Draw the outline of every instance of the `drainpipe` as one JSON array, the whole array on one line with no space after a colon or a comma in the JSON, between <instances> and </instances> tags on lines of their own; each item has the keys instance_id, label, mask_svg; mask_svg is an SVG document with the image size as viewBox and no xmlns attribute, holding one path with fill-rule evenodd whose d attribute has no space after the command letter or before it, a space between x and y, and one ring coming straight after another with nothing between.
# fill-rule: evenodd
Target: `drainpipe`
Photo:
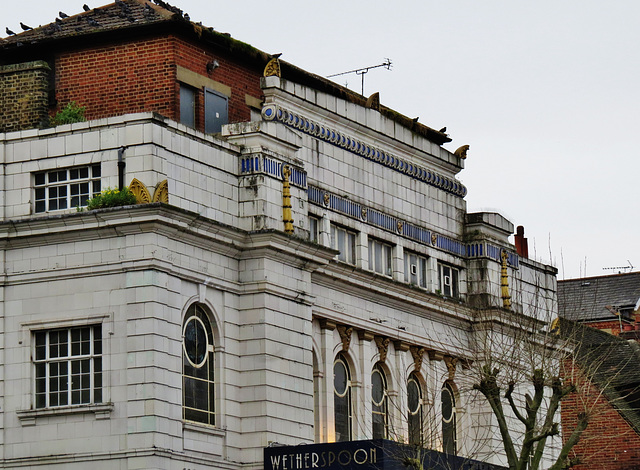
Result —
<instances>
[{"instance_id":1,"label":"drainpipe","mask_svg":"<svg viewBox=\"0 0 640 470\"><path fill-rule=\"evenodd\" d=\"M125 146L118 148L118 187L121 192L124 188L124 172L126 165L124 160L124 156Z\"/></svg>"}]
</instances>

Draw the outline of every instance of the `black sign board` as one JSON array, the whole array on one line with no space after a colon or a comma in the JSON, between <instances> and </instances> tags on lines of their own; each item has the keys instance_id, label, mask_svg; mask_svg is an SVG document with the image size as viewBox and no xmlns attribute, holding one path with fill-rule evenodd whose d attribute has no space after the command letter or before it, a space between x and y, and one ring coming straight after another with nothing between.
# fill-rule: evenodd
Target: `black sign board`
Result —
<instances>
[{"instance_id":1,"label":"black sign board","mask_svg":"<svg viewBox=\"0 0 640 470\"><path fill-rule=\"evenodd\" d=\"M292 446L272 446L264 449L264 470L414 470L418 461L422 461L422 468L432 470L502 470L502 467L431 450L423 449L418 450L413 447L382 439L321 444L315 444Z\"/></svg>"}]
</instances>

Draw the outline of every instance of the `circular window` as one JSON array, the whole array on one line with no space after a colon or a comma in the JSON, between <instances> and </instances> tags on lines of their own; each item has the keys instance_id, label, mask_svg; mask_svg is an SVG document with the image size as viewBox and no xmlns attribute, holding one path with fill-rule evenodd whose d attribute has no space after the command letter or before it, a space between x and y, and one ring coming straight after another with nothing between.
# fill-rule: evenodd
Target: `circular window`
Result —
<instances>
[{"instance_id":1,"label":"circular window","mask_svg":"<svg viewBox=\"0 0 640 470\"><path fill-rule=\"evenodd\" d=\"M184 338L183 347L189 361L195 367L202 367L207 360L208 340L206 330L202 321L196 317L191 317L186 323L184 329Z\"/></svg>"},{"instance_id":2,"label":"circular window","mask_svg":"<svg viewBox=\"0 0 640 470\"><path fill-rule=\"evenodd\" d=\"M348 389L348 372L345 364L341 360L337 360L334 364L334 390L336 394L341 397L347 393Z\"/></svg>"},{"instance_id":3,"label":"circular window","mask_svg":"<svg viewBox=\"0 0 640 470\"><path fill-rule=\"evenodd\" d=\"M417 414L419 412L421 403L420 396L420 388L418 383L414 378L410 378L407 385L409 413L413 415Z\"/></svg>"},{"instance_id":4,"label":"circular window","mask_svg":"<svg viewBox=\"0 0 640 470\"><path fill-rule=\"evenodd\" d=\"M382 406L385 396L385 381L381 371L377 369L374 369L371 376L372 384L372 400L374 405L378 406Z\"/></svg>"}]
</instances>

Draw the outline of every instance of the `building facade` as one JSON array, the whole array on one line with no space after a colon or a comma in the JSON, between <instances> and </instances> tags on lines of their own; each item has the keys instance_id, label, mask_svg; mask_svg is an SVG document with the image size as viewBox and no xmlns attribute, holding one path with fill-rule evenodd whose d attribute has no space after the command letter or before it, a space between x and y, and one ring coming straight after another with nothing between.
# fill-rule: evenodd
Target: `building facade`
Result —
<instances>
[{"instance_id":1,"label":"building facade","mask_svg":"<svg viewBox=\"0 0 640 470\"><path fill-rule=\"evenodd\" d=\"M556 269L524 257L509 240L514 225L497 213L466 213L466 189L455 177L463 168L468 146L446 151L449 137L381 105L376 94L368 99L185 18L180 10L161 1L128 0L86 12L5 40L0 47L0 92L6 106L0 123L2 279L0 373L0 459L5 468L48 466L52 468L261 468L265 446L390 439L493 464L505 463L491 412L468 387L479 338L496 317L507 316L515 329L519 320L554 314ZM87 200L108 188L120 188L125 181L140 204L85 211ZM85 108L87 121L44 128L47 116L72 101Z\"/></svg>"}]
</instances>

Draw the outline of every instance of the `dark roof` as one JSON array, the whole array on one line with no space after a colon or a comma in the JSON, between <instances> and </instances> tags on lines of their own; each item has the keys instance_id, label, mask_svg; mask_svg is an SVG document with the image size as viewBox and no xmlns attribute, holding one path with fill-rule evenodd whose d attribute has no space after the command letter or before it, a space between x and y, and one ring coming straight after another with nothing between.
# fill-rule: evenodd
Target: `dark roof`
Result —
<instances>
[{"instance_id":1,"label":"dark roof","mask_svg":"<svg viewBox=\"0 0 640 470\"><path fill-rule=\"evenodd\" d=\"M640 345L634 340L629 341L601 330L572 321L560 318L560 327L563 335L571 340L575 345L575 359L585 374L604 394L609 402L634 429L636 433L640 435L640 366Z\"/></svg>"},{"instance_id":2,"label":"dark roof","mask_svg":"<svg viewBox=\"0 0 640 470\"><path fill-rule=\"evenodd\" d=\"M0 64L38 60L45 60L48 53L69 47L76 47L104 40L121 40L137 34L158 32L166 34L169 30L233 55L235 59L264 68L273 56L232 38L229 34L217 32L212 28L194 22L180 9L162 0L118 0L117 2L83 12L0 40ZM363 106L367 106L367 98L326 78L313 74L281 60L281 72L283 78L318 90ZM380 104L378 111L386 117L439 145L452 141L446 134L433 129Z\"/></svg>"},{"instance_id":3,"label":"dark roof","mask_svg":"<svg viewBox=\"0 0 640 470\"><path fill-rule=\"evenodd\" d=\"M617 319L619 317L610 310L618 312L622 309L636 309L640 298L640 272L628 273L613 275L558 281L558 304L560 316L577 321L586 322Z\"/></svg>"}]
</instances>

